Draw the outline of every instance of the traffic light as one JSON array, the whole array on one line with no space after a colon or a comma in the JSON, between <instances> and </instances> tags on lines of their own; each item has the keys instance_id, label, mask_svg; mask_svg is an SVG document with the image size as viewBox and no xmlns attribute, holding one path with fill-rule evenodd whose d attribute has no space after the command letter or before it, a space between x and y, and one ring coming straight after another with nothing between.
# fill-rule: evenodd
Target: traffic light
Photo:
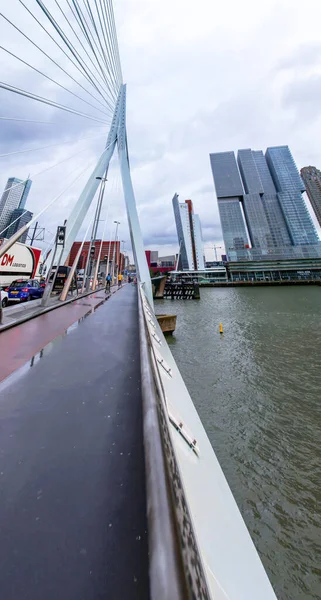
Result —
<instances>
[{"instance_id":1,"label":"traffic light","mask_svg":"<svg viewBox=\"0 0 321 600\"><path fill-rule=\"evenodd\" d=\"M57 229L57 244L62 245L64 245L65 240L66 228L65 226L58 226Z\"/></svg>"},{"instance_id":2,"label":"traffic light","mask_svg":"<svg viewBox=\"0 0 321 600\"><path fill-rule=\"evenodd\" d=\"M90 257L93 258L94 258L95 252L95 247L96 246L92 245L90 251Z\"/></svg>"}]
</instances>

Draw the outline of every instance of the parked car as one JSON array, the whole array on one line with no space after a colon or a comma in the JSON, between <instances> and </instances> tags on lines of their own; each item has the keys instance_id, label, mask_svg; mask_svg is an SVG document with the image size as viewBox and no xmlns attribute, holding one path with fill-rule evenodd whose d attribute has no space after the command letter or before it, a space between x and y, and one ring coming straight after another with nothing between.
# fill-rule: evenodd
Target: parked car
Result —
<instances>
[{"instance_id":1,"label":"parked car","mask_svg":"<svg viewBox=\"0 0 321 600\"><path fill-rule=\"evenodd\" d=\"M8 301L28 301L34 299L41 298L44 292L44 288L40 285L38 281L34 280L24 280L20 279L12 282L8 289Z\"/></svg>"},{"instance_id":2,"label":"parked car","mask_svg":"<svg viewBox=\"0 0 321 600\"><path fill-rule=\"evenodd\" d=\"M0 291L1 304L2 308L5 308L7 306L8 302L8 292L5 290L8 289L1 288Z\"/></svg>"}]
</instances>

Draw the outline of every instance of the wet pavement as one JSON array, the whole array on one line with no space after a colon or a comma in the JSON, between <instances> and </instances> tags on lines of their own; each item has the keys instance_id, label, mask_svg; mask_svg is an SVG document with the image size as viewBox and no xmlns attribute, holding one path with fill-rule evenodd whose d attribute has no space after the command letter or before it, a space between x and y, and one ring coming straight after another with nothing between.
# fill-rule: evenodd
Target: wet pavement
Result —
<instances>
[{"instance_id":1,"label":"wet pavement","mask_svg":"<svg viewBox=\"0 0 321 600\"><path fill-rule=\"evenodd\" d=\"M41 307L41 299L34 300L30 302L15 303L10 303L9 306L3 309L3 321L1 326L0 324L0 333L8 326L14 325L18 321L22 319L26 319L37 316L39 314L54 305L59 306L62 304L59 299L59 296L55 295L50 298L46 307ZM73 300L73 298L78 302L86 298L88 296L81 296L78 301L77 297L70 294L67 299L67 301ZM97 290L92 294L103 293L102 289Z\"/></svg>"},{"instance_id":2,"label":"wet pavement","mask_svg":"<svg viewBox=\"0 0 321 600\"><path fill-rule=\"evenodd\" d=\"M0 381L1 381L23 365L34 356L51 341L58 336L62 335L66 330L71 325L99 306L105 299L104 291L94 292L91 296L84 297L72 303L67 304L23 323L15 327L0 332L0 352L1 356L0 367ZM36 306L33 310L37 310L40 308Z\"/></svg>"},{"instance_id":3,"label":"wet pavement","mask_svg":"<svg viewBox=\"0 0 321 600\"><path fill-rule=\"evenodd\" d=\"M137 600L149 598L144 459L143 449L137 294L135 286L125 286L51 349L46 356L20 377L13 375L0 385L0 576L1 598L8 600Z\"/></svg>"}]
</instances>

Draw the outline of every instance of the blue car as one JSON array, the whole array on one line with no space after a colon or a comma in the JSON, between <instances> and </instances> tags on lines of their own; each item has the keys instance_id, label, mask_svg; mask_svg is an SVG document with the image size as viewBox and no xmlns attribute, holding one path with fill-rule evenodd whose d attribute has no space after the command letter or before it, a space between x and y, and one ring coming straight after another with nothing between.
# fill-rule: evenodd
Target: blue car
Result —
<instances>
[{"instance_id":1,"label":"blue car","mask_svg":"<svg viewBox=\"0 0 321 600\"><path fill-rule=\"evenodd\" d=\"M37 280L26 280L18 279L11 283L8 289L8 301L29 301L29 300L41 298L44 292L44 289Z\"/></svg>"}]
</instances>

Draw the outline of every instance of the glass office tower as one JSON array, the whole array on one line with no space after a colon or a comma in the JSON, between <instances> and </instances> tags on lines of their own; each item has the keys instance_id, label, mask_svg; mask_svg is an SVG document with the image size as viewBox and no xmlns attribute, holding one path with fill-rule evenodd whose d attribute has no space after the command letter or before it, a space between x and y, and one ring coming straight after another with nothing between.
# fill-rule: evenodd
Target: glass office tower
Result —
<instances>
[{"instance_id":1,"label":"glass office tower","mask_svg":"<svg viewBox=\"0 0 321 600\"><path fill-rule=\"evenodd\" d=\"M225 247L228 255L235 251L242 250L250 245L244 219L241 203L244 193L243 186L235 157L234 152L210 153L210 158L215 187L218 201L218 205ZM238 256L238 252L236 252L236 257Z\"/></svg>"},{"instance_id":2,"label":"glass office tower","mask_svg":"<svg viewBox=\"0 0 321 600\"><path fill-rule=\"evenodd\" d=\"M262 151L247 149L238 150L237 163L233 152L213 153L210 158L226 251L230 259L258 259L273 255L289 259L293 253L290 248L312 246L301 250L306 255L321 256L321 246L314 226L309 214L302 195L304 185L290 151L287 146L267 148L266 156ZM245 252L250 238L251 249Z\"/></svg>"},{"instance_id":3,"label":"glass office tower","mask_svg":"<svg viewBox=\"0 0 321 600\"><path fill-rule=\"evenodd\" d=\"M278 195L279 201L287 226L293 246L301 245L316 244L319 240L314 226L303 197L302 194L305 190L305 187L288 146L281 146L277 147L268 148L266 152L266 158Z\"/></svg>"}]
</instances>

